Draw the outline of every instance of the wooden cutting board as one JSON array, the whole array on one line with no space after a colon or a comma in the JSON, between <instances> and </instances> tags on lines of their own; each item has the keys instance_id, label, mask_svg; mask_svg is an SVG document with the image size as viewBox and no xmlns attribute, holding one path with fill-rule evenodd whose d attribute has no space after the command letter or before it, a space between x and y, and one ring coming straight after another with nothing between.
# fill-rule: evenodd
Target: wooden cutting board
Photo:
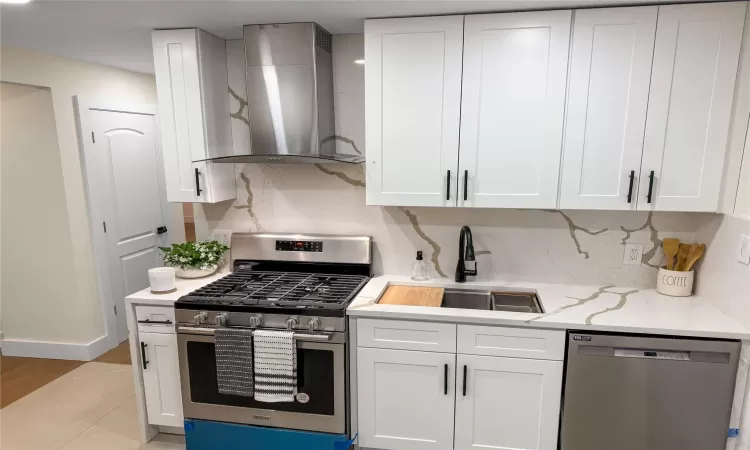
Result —
<instances>
[{"instance_id":1,"label":"wooden cutting board","mask_svg":"<svg viewBox=\"0 0 750 450\"><path fill-rule=\"evenodd\" d=\"M444 288L434 287L404 286L389 286L386 291L381 297L378 303L383 304L400 305L419 306L440 307L442 302L444 292Z\"/></svg>"}]
</instances>

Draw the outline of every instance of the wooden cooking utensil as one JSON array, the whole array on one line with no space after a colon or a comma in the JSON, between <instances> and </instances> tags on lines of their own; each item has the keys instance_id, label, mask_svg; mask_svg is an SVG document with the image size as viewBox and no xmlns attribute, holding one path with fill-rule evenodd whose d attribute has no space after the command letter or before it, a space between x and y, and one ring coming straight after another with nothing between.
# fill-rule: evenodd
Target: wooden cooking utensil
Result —
<instances>
[{"instance_id":1,"label":"wooden cooking utensil","mask_svg":"<svg viewBox=\"0 0 750 450\"><path fill-rule=\"evenodd\" d=\"M677 263L674 270L678 271L682 271L685 266L690 249L690 245L688 244L681 243L678 250L677 257Z\"/></svg>"},{"instance_id":2,"label":"wooden cooking utensil","mask_svg":"<svg viewBox=\"0 0 750 450\"><path fill-rule=\"evenodd\" d=\"M706 244L697 245L695 250L691 252L686 263L684 271L690 271L695 263L701 258L704 253L706 248Z\"/></svg>"},{"instance_id":3,"label":"wooden cooking utensil","mask_svg":"<svg viewBox=\"0 0 750 450\"><path fill-rule=\"evenodd\" d=\"M680 245L679 239L673 238L667 238L663 240L663 248L666 259L666 268L669 270L674 270L675 258L677 256Z\"/></svg>"}]
</instances>

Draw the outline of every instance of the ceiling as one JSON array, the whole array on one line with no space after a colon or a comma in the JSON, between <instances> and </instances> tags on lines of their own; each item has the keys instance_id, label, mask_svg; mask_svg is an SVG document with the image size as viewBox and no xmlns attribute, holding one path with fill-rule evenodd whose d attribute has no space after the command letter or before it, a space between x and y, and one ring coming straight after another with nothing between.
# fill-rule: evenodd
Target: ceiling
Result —
<instances>
[{"instance_id":1,"label":"ceiling","mask_svg":"<svg viewBox=\"0 0 750 450\"><path fill-rule=\"evenodd\" d=\"M552 9L646 3L650 0L497 0L493 1L459 0L436 1L432 0L414 0L408 1L378 0L320 1L316 0L234 1L213 0L193 1L143 1L107 0L87 1L37 0L25 5L1 5L0 10L0 44L51 53L66 57L85 60L139 72L153 73L150 31L155 28L198 27L227 39L241 38L243 24L315 21L334 34L362 33L364 18L538 9Z\"/></svg>"}]
</instances>

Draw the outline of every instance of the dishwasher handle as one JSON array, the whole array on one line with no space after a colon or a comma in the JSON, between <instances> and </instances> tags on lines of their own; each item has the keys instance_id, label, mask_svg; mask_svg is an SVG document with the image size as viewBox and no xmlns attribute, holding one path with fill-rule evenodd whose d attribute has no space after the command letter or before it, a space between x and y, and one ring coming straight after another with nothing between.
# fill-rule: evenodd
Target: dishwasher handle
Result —
<instances>
[{"instance_id":1,"label":"dishwasher handle","mask_svg":"<svg viewBox=\"0 0 750 450\"><path fill-rule=\"evenodd\" d=\"M615 357L628 358L636 358L655 359L681 361L691 361L690 352L682 351L668 351L652 349L639 349L615 348L613 353Z\"/></svg>"},{"instance_id":2,"label":"dishwasher handle","mask_svg":"<svg viewBox=\"0 0 750 450\"><path fill-rule=\"evenodd\" d=\"M581 356L600 357L631 358L674 361L692 362L713 363L728 364L731 360L731 354L726 352L691 351L673 350L667 350L652 348L635 348L613 347L589 345L580 345L577 349L577 355Z\"/></svg>"}]
</instances>

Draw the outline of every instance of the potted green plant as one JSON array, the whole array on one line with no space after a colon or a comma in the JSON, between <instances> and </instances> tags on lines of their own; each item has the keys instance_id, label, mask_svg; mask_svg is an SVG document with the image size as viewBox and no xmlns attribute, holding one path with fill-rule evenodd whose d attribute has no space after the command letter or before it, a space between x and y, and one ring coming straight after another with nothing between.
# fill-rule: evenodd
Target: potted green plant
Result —
<instances>
[{"instance_id":1,"label":"potted green plant","mask_svg":"<svg viewBox=\"0 0 750 450\"><path fill-rule=\"evenodd\" d=\"M183 278L200 278L213 274L217 269L223 255L230 248L217 241L205 241L197 243L191 242L176 243L169 247L160 247L165 265L176 268L176 276Z\"/></svg>"}]
</instances>

